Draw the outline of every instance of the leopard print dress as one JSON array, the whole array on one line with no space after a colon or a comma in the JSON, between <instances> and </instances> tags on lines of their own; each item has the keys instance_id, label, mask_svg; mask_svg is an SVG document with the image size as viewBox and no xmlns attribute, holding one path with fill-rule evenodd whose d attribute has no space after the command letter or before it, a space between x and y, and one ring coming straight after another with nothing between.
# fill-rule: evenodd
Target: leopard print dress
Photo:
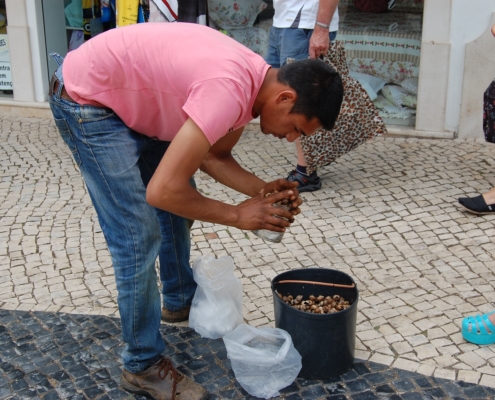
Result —
<instances>
[{"instance_id":1,"label":"leopard print dress","mask_svg":"<svg viewBox=\"0 0 495 400\"><path fill-rule=\"evenodd\" d=\"M344 47L341 41L334 41L330 43L328 54L324 57L324 61L337 70L342 78L344 90L344 96L339 116L333 129L329 131L320 129L314 135L299 138L308 167L307 168L308 173L312 173L319 167L329 165L341 156L349 152L368 140L372 139L378 135L386 133L386 127L375 106L359 82L349 76Z\"/></svg>"}]
</instances>

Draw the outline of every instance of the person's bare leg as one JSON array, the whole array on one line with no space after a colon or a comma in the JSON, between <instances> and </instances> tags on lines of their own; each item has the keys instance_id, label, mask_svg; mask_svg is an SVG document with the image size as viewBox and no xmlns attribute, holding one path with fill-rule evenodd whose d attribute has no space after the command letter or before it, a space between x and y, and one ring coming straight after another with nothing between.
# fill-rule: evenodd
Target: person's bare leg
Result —
<instances>
[{"instance_id":1,"label":"person's bare leg","mask_svg":"<svg viewBox=\"0 0 495 400\"><path fill-rule=\"evenodd\" d=\"M304 167L307 167L307 163L304 157L304 155L301 144L299 139L296 139L294 143L295 143L297 152L297 164Z\"/></svg>"},{"instance_id":2,"label":"person's bare leg","mask_svg":"<svg viewBox=\"0 0 495 400\"><path fill-rule=\"evenodd\" d=\"M493 188L487 192L482 194L483 197L487 205L491 205L495 204L495 187ZM495 320L495 317L493 317L494 318Z\"/></svg>"},{"instance_id":3,"label":"person's bare leg","mask_svg":"<svg viewBox=\"0 0 495 400\"><path fill-rule=\"evenodd\" d=\"M495 326L495 313L492 313L488 318L493 325Z\"/></svg>"},{"instance_id":4,"label":"person's bare leg","mask_svg":"<svg viewBox=\"0 0 495 400\"><path fill-rule=\"evenodd\" d=\"M292 181L298 182L298 189L300 193L307 192L315 191L320 189L322 185L320 179L315 171L309 175L306 169L308 165L306 160L304 156L303 150L299 139L296 139L295 142L297 153L297 164L296 168L289 173L287 180Z\"/></svg>"}]
</instances>

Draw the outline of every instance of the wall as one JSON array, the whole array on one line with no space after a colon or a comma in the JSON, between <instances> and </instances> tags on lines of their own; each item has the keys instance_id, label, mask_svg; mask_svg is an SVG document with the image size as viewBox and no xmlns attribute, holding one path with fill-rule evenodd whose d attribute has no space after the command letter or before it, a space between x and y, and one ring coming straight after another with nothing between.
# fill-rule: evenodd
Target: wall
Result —
<instances>
[{"instance_id":1,"label":"wall","mask_svg":"<svg viewBox=\"0 0 495 400\"><path fill-rule=\"evenodd\" d=\"M45 42L43 17L39 0L26 0L27 23L29 27L31 48L34 84L35 102L43 102L47 100L47 94L48 87L46 78L48 75L46 55L44 51Z\"/></svg>"},{"instance_id":2,"label":"wall","mask_svg":"<svg viewBox=\"0 0 495 400\"><path fill-rule=\"evenodd\" d=\"M495 77L495 71L492 67L495 63L495 41L490 32L490 28L495 21L493 14L495 10L495 2L491 0L478 0L470 3L468 8L462 0L455 0L453 5L452 26L463 27L452 33L453 50L451 60L451 65L457 67L452 72L449 86L446 125L454 127L458 125L459 138L465 138L470 137L483 138L482 123L482 106L483 94L487 86Z\"/></svg>"},{"instance_id":3,"label":"wall","mask_svg":"<svg viewBox=\"0 0 495 400\"><path fill-rule=\"evenodd\" d=\"M448 84L450 67L449 62L451 51L450 35L451 7L452 0L425 0L423 22L423 28L421 50L416 127L424 136L430 136L452 138L454 132L446 132L445 120Z\"/></svg>"},{"instance_id":4,"label":"wall","mask_svg":"<svg viewBox=\"0 0 495 400\"><path fill-rule=\"evenodd\" d=\"M14 89L14 100L22 102L31 102L35 101L34 87L31 44L27 19L27 6L25 0L6 0L6 6L8 22L7 31L9 39L9 51ZM22 85L15 84L22 81Z\"/></svg>"}]
</instances>

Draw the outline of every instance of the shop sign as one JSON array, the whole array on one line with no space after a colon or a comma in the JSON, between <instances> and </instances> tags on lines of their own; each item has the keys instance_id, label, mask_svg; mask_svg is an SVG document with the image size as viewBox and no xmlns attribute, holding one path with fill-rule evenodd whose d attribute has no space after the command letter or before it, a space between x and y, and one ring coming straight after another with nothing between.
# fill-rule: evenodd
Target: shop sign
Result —
<instances>
[{"instance_id":1,"label":"shop sign","mask_svg":"<svg viewBox=\"0 0 495 400\"><path fill-rule=\"evenodd\" d=\"M0 90L13 90L10 62L8 42L8 36L5 34L0 34Z\"/></svg>"}]
</instances>

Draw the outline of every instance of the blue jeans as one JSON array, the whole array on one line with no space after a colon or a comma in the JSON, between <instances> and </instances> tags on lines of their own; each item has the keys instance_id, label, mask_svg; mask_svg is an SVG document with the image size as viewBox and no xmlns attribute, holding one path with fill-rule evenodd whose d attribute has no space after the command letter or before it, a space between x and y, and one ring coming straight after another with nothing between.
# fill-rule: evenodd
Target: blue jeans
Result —
<instances>
[{"instance_id":1,"label":"blue jeans","mask_svg":"<svg viewBox=\"0 0 495 400\"><path fill-rule=\"evenodd\" d=\"M61 98L60 89L50 97L49 102L59 133L71 151L74 159L83 176L95 209L112 258L118 294L118 302L125 348L122 353L125 368L133 373L142 371L157 361L164 350L164 343L159 330L161 318L161 305L155 265L158 256L160 263L160 277L162 284L163 305L169 310L176 311L191 304L196 288L189 263L190 251L190 221L165 211L154 208L146 202L146 188L169 144L137 133L126 126L112 110L93 106L82 106Z\"/></svg>"},{"instance_id":2,"label":"blue jeans","mask_svg":"<svg viewBox=\"0 0 495 400\"><path fill-rule=\"evenodd\" d=\"M265 59L268 64L274 68L279 68L287 63L288 58L294 59L296 61L307 59L309 58L309 43L313 30L311 29L287 28L280 28L270 27L268 50ZM337 33L336 31L329 33L330 42L331 41L335 40Z\"/></svg>"}]
</instances>

